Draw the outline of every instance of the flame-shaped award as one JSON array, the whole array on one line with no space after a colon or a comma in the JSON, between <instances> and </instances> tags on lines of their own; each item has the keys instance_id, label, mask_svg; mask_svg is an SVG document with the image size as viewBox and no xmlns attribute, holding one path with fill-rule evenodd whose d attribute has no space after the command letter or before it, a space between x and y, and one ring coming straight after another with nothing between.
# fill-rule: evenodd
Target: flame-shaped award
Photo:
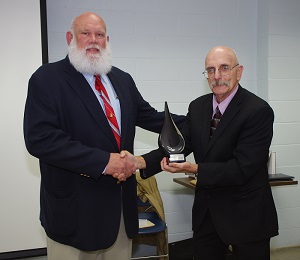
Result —
<instances>
[{"instance_id":1,"label":"flame-shaped award","mask_svg":"<svg viewBox=\"0 0 300 260\"><path fill-rule=\"evenodd\" d=\"M165 117L162 130L159 136L158 140L158 144L159 146L162 150L168 157L169 158L169 162L185 162L185 157L183 153L181 153L184 149L185 145L185 141L181 133L175 124L172 118L168 107L167 102L165 102Z\"/></svg>"}]
</instances>

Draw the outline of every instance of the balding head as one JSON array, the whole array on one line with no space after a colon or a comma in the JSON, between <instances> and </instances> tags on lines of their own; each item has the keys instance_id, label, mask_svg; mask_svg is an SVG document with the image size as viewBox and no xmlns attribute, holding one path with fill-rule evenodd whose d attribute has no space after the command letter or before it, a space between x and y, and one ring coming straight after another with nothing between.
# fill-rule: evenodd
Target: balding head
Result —
<instances>
[{"instance_id":1,"label":"balding head","mask_svg":"<svg viewBox=\"0 0 300 260\"><path fill-rule=\"evenodd\" d=\"M90 12L86 12L74 18L71 25L71 29L74 30L78 27L84 25L82 24L92 23L96 23L101 25L105 31L106 33L106 25L103 19L98 15L94 13Z\"/></svg>"},{"instance_id":2,"label":"balding head","mask_svg":"<svg viewBox=\"0 0 300 260\"><path fill-rule=\"evenodd\" d=\"M209 51L206 57L205 62L205 67L208 83L217 100L219 103L226 99L236 88L238 85L238 83L241 78L243 70L243 66L239 64L237 56L235 51L231 48L224 46L216 46Z\"/></svg>"},{"instance_id":3,"label":"balding head","mask_svg":"<svg viewBox=\"0 0 300 260\"><path fill-rule=\"evenodd\" d=\"M98 15L94 13L90 12L86 12L74 18L71 27L71 31L67 31L66 37L68 46L74 37L79 48L83 48L87 45L94 44L94 43L98 44L102 47L105 48L108 38L106 34L106 25L103 19Z\"/></svg>"},{"instance_id":4,"label":"balding head","mask_svg":"<svg viewBox=\"0 0 300 260\"><path fill-rule=\"evenodd\" d=\"M67 32L66 36L69 47L69 56L70 60L73 65L78 71L82 73L95 74L106 74L111 68L111 53L108 42L109 38L106 34L106 26L104 20L98 15L91 12L87 12L80 15L73 20L71 27L71 31Z\"/></svg>"},{"instance_id":5,"label":"balding head","mask_svg":"<svg viewBox=\"0 0 300 260\"><path fill-rule=\"evenodd\" d=\"M218 57L223 57L229 61L231 61L236 64L239 63L238 60L238 58L236 52L235 53L234 49L224 46L215 46L217 47L213 47L208 53L205 60L205 67L206 65L207 60Z\"/></svg>"}]
</instances>

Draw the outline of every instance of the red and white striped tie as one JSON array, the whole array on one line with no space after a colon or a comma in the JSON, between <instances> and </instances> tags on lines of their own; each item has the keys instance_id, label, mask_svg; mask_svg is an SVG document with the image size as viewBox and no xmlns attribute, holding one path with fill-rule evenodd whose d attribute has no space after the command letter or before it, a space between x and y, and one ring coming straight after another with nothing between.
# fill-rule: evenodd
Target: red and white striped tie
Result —
<instances>
[{"instance_id":1,"label":"red and white striped tie","mask_svg":"<svg viewBox=\"0 0 300 260\"><path fill-rule=\"evenodd\" d=\"M112 131L114 135L119 148L120 150L120 131L116 117L112 106L111 105L109 97L105 88L102 83L99 75L95 75L95 88L99 93L104 103L105 110L106 116L111 127Z\"/></svg>"}]
</instances>

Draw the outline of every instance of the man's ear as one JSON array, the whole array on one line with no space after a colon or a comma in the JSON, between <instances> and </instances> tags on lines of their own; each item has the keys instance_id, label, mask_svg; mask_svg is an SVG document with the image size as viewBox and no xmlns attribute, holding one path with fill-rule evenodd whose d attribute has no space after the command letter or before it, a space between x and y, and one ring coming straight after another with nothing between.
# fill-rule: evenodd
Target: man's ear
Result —
<instances>
[{"instance_id":1,"label":"man's ear","mask_svg":"<svg viewBox=\"0 0 300 260\"><path fill-rule=\"evenodd\" d=\"M240 80L241 79L244 68L243 65L239 65L237 73L237 79Z\"/></svg>"},{"instance_id":2,"label":"man's ear","mask_svg":"<svg viewBox=\"0 0 300 260\"><path fill-rule=\"evenodd\" d=\"M69 46L73 38L73 35L69 30L66 34L67 45L68 44Z\"/></svg>"}]
</instances>

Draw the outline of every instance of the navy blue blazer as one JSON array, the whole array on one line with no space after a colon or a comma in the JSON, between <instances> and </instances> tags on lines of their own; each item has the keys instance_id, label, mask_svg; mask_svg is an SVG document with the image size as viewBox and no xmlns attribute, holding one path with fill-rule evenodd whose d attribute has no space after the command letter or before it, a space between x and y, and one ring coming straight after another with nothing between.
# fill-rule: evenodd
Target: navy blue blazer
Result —
<instances>
[{"instance_id":1,"label":"navy blue blazer","mask_svg":"<svg viewBox=\"0 0 300 260\"><path fill-rule=\"evenodd\" d=\"M272 108L265 101L240 86L238 90L228 106L211 139L210 138L210 127L212 116L212 93L202 96L192 101L189 107L186 124L182 132L186 142L185 155L192 153L198 166L198 173L193 210L193 229L194 233L200 232L199 227L207 211L209 211L218 233L224 243L229 244L247 243L272 237L278 234L278 224L277 215L268 179L268 172L267 167L269 148L272 140L274 115ZM148 168L142 172L142 177L146 178L161 170L159 162L162 156L160 150L144 155Z\"/></svg>"},{"instance_id":2,"label":"navy blue blazer","mask_svg":"<svg viewBox=\"0 0 300 260\"><path fill-rule=\"evenodd\" d=\"M48 236L54 240L84 250L91 251L110 247L115 241L119 228L122 203L126 231L129 238L137 234L138 228L136 197L136 180L134 175L119 185L114 177L101 174L109 161L110 153L119 151L114 137L105 115L95 95L83 75L74 69L67 56L64 60L55 63L42 65L30 78L24 118L24 134L26 146L30 154L39 158L41 177L40 199L41 203L40 220ZM136 126L155 132L160 132L164 117L164 112L158 112L145 101L137 89L131 76L114 66L108 76L120 101L121 112L121 150L127 150L132 153ZM173 116L178 124L184 121L184 117Z\"/></svg>"}]
</instances>

